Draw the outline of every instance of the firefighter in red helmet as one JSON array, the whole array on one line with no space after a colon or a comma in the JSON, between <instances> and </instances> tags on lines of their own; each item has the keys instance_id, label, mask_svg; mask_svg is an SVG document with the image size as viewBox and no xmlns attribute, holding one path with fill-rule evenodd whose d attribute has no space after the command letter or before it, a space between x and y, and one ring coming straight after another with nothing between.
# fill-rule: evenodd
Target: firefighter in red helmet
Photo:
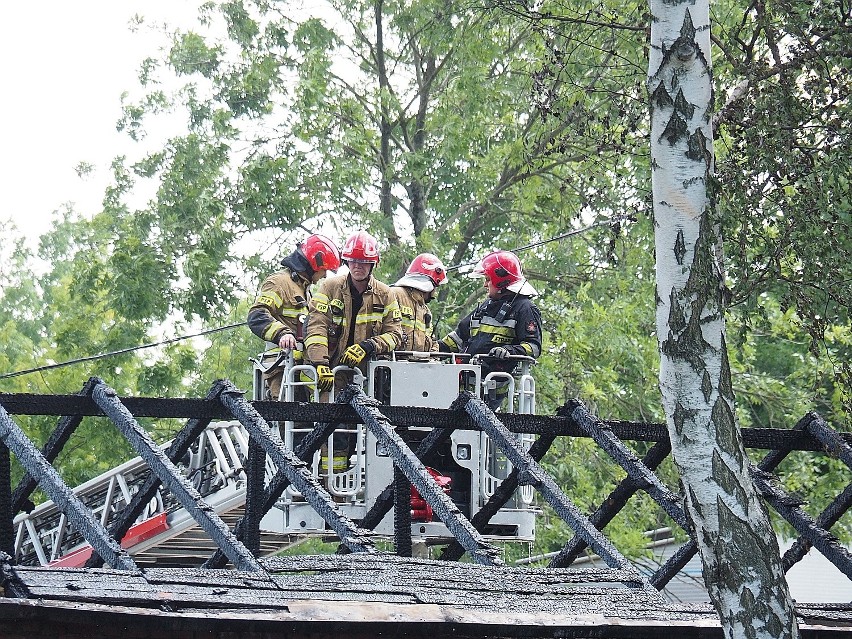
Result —
<instances>
[{"instance_id":1,"label":"firefighter in red helmet","mask_svg":"<svg viewBox=\"0 0 852 639\"><path fill-rule=\"evenodd\" d=\"M432 315L427 304L435 297L438 287L447 284L447 271L442 261L436 256L430 253L422 253L414 258L403 277L398 280L392 288L399 303L402 319L403 341L399 350L429 352L438 350L438 343L433 334Z\"/></svg>"},{"instance_id":2,"label":"firefighter in red helmet","mask_svg":"<svg viewBox=\"0 0 852 639\"><path fill-rule=\"evenodd\" d=\"M307 358L316 368L320 390L332 390L334 383L332 369L338 365L357 367L364 371L368 359L375 354L387 353L396 349L402 341L401 319L398 302L389 287L375 278L372 273L380 258L377 240L370 234L362 230L351 235L343 246L342 257L350 272L326 279L320 286L311 303L305 345Z\"/></svg>"},{"instance_id":3,"label":"firefighter in red helmet","mask_svg":"<svg viewBox=\"0 0 852 639\"><path fill-rule=\"evenodd\" d=\"M293 252L281 261L282 269L265 279L255 303L249 308L247 323L252 332L260 338L275 345L265 358L276 357L279 349L293 350L295 360L301 360L304 335L304 321L307 315L310 298L310 285L316 283L330 271L335 272L341 265L341 256L336 244L324 235L312 234L299 244ZM268 398L279 400L283 371L279 369L266 372L264 377Z\"/></svg>"},{"instance_id":4,"label":"firefighter in red helmet","mask_svg":"<svg viewBox=\"0 0 852 639\"><path fill-rule=\"evenodd\" d=\"M468 315L459 322L456 328L440 341L440 350L446 352L459 352L483 356L482 368L483 376L492 371L510 372L516 363L506 359L511 355L522 355L537 359L541 355L542 335L541 314L531 299L538 294L524 276L517 256L509 251L494 251L484 256L474 269L473 276L483 277L488 297ZM508 392L508 385L498 385L494 394L484 399L494 410L502 404Z\"/></svg>"},{"instance_id":5,"label":"firefighter in red helmet","mask_svg":"<svg viewBox=\"0 0 852 639\"><path fill-rule=\"evenodd\" d=\"M367 361L375 354L387 353L396 349L401 342L402 334L399 307L395 297L388 286L375 278L372 273L380 258L377 240L364 230L352 234L345 242L341 256L349 272L325 279L311 301L305 346L307 359L316 369L318 388L325 393L352 380L350 374L335 375L334 368L340 365L357 368L366 373ZM345 471L355 450L355 438L342 434L335 434L332 440L333 452L325 445L321 448L321 467L325 473L331 468L335 472Z\"/></svg>"}]
</instances>

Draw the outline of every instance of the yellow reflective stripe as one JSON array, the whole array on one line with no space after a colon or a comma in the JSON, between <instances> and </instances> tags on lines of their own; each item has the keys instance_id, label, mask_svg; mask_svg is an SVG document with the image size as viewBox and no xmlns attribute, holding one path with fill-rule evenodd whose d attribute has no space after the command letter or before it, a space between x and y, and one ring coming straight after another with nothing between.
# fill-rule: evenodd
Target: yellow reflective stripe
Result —
<instances>
[{"instance_id":1,"label":"yellow reflective stripe","mask_svg":"<svg viewBox=\"0 0 852 639\"><path fill-rule=\"evenodd\" d=\"M339 456L335 455L333 459L333 470L335 471L346 470L348 467L348 457L344 456ZM321 462L320 466L322 470L328 470L328 457L326 456L321 457Z\"/></svg>"},{"instance_id":2,"label":"yellow reflective stripe","mask_svg":"<svg viewBox=\"0 0 852 639\"><path fill-rule=\"evenodd\" d=\"M268 291L260 294L257 298L255 304L257 305L261 305L276 309L283 305L283 299L276 293L272 291Z\"/></svg>"},{"instance_id":3,"label":"yellow reflective stripe","mask_svg":"<svg viewBox=\"0 0 852 639\"><path fill-rule=\"evenodd\" d=\"M459 352L461 348L462 341L454 331L453 331L440 341L448 347L449 347L452 352Z\"/></svg>"},{"instance_id":4,"label":"yellow reflective stripe","mask_svg":"<svg viewBox=\"0 0 852 639\"><path fill-rule=\"evenodd\" d=\"M500 335L505 336L510 338L515 336L515 330L511 328L502 327L486 325L482 325L479 327L479 331L490 334L495 335Z\"/></svg>"},{"instance_id":5,"label":"yellow reflective stripe","mask_svg":"<svg viewBox=\"0 0 852 639\"><path fill-rule=\"evenodd\" d=\"M533 349L531 345L525 342L520 344L521 347L525 352L528 356L534 356L533 353Z\"/></svg>"},{"instance_id":6,"label":"yellow reflective stripe","mask_svg":"<svg viewBox=\"0 0 852 639\"><path fill-rule=\"evenodd\" d=\"M393 349L395 348L397 343L394 335L389 333L384 333L377 336L381 339L386 343L387 343L390 348Z\"/></svg>"},{"instance_id":7,"label":"yellow reflective stripe","mask_svg":"<svg viewBox=\"0 0 852 639\"><path fill-rule=\"evenodd\" d=\"M274 321L266 329L263 334L263 340L271 341L276 333L285 327L282 323L278 321Z\"/></svg>"},{"instance_id":8,"label":"yellow reflective stripe","mask_svg":"<svg viewBox=\"0 0 852 639\"><path fill-rule=\"evenodd\" d=\"M394 299L390 303L386 305L384 312L384 317L391 316L394 320L398 320L402 318L402 312L398 301Z\"/></svg>"},{"instance_id":9,"label":"yellow reflective stripe","mask_svg":"<svg viewBox=\"0 0 852 639\"><path fill-rule=\"evenodd\" d=\"M428 332L428 328L424 322L420 320L416 320L408 318L402 318L402 327L407 328L424 332Z\"/></svg>"},{"instance_id":10,"label":"yellow reflective stripe","mask_svg":"<svg viewBox=\"0 0 852 639\"><path fill-rule=\"evenodd\" d=\"M326 336L317 335L308 337L305 341L305 348L315 345L321 345L328 346L328 340Z\"/></svg>"},{"instance_id":11,"label":"yellow reflective stripe","mask_svg":"<svg viewBox=\"0 0 852 639\"><path fill-rule=\"evenodd\" d=\"M383 320L383 315L376 313L367 313L361 314L359 313L356 317L356 324L362 324L372 322L377 322Z\"/></svg>"},{"instance_id":12,"label":"yellow reflective stripe","mask_svg":"<svg viewBox=\"0 0 852 639\"><path fill-rule=\"evenodd\" d=\"M315 302L319 302L328 303L330 298L325 294L320 292L318 292L313 295L313 301Z\"/></svg>"},{"instance_id":13,"label":"yellow reflective stripe","mask_svg":"<svg viewBox=\"0 0 852 639\"><path fill-rule=\"evenodd\" d=\"M283 308L285 309L280 309L279 314L283 317L294 318L298 318L302 311L299 309Z\"/></svg>"}]
</instances>

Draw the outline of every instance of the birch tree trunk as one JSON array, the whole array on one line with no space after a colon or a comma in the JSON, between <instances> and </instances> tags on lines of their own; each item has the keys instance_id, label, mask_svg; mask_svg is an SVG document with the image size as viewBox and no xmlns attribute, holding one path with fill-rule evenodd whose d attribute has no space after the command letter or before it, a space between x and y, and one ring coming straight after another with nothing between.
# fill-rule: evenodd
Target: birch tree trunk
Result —
<instances>
[{"instance_id":1,"label":"birch tree trunk","mask_svg":"<svg viewBox=\"0 0 852 639\"><path fill-rule=\"evenodd\" d=\"M720 228L716 221L712 193L713 156L711 114L713 96L711 83L709 0L689 2L650 0L652 19L649 71L653 206L656 228L657 313L656 319L661 358L660 385L674 457L685 487L686 508L695 528L695 536L703 564L704 580L728 638L798 637L793 606L780 561L778 545L764 506L748 475L748 462L735 420L734 399L726 350L724 315L725 295Z\"/></svg>"}]
</instances>

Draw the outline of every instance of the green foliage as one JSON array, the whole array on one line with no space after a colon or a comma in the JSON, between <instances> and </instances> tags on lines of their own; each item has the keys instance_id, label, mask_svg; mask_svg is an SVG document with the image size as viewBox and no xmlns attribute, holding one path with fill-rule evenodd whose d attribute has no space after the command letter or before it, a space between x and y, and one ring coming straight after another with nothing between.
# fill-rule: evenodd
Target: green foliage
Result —
<instances>
[{"instance_id":1,"label":"green foliage","mask_svg":"<svg viewBox=\"0 0 852 639\"><path fill-rule=\"evenodd\" d=\"M218 67L221 50L216 47L207 47L203 38L197 34L189 32L180 35L173 45L168 58L168 63L177 75L190 75L198 73L207 78L211 77Z\"/></svg>"},{"instance_id":2,"label":"green foliage","mask_svg":"<svg viewBox=\"0 0 852 639\"><path fill-rule=\"evenodd\" d=\"M832 385L844 405L842 420L849 426L852 380L848 349L830 337L835 331L848 332L850 324L852 246L849 242L852 220L848 158L852 139L848 125L852 112L849 51L850 41L849 16L838 12L836 3L784 2L750 11L743 20L724 5L717 5L718 36L724 44L714 66L721 97L735 84L750 78L750 85L739 99L725 101L719 112L718 174L735 304L743 306L743 322L761 322L766 292L809 335L809 349L834 365Z\"/></svg>"}]
</instances>

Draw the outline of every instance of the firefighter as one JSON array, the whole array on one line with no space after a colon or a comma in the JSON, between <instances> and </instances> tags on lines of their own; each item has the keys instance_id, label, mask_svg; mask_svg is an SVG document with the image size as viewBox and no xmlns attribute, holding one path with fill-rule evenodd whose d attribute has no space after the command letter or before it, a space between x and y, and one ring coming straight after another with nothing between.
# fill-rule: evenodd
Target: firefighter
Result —
<instances>
[{"instance_id":1,"label":"firefighter","mask_svg":"<svg viewBox=\"0 0 852 639\"><path fill-rule=\"evenodd\" d=\"M393 285L392 289L399 303L402 320L403 339L399 350L426 352L438 351L438 342L433 335L432 315L427 305L435 296L438 287L448 283L446 269L439 257L429 253L422 253L412 261L404 276Z\"/></svg>"},{"instance_id":2,"label":"firefighter","mask_svg":"<svg viewBox=\"0 0 852 639\"><path fill-rule=\"evenodd\" d=\"M531 299L538 294L524 277L518 257L510 251L495 251L482 258L473 271L474 276L483 277L488 297L468 315L459 322L456 328L441 340L438 348L443 352L457 352L483 356L482 365L483 377L493 371L509 372L515 367L515 362L505 359L511 355L523 355L537 359L541 353L542 335L541 314ZM508 393L508 383L498 384L497 388L490 391L485 401L494 410L500 407Z\"/></svg>"},{"instance_id":3,"label":"firefighter","mask_svg":"<svg viewBox=\"0 0 852 639\"><path fill-rule=\"evenodd\" d=\"M263 282L259 295L249 310L247 322L252 332L260 338L276 346L266 353L264 359L277 356L280 349L291 350L297 363L302 359L302 343L304 336L304 322L307 316L310 293L310 285L318 282L330 271L335 272L341 265L340 253L334 242L323 235L312 234L281 262L282 269L271 275ZM280 400L283 370L279 368L263 374L268 399Z\"/></svg>"},{"instance_id":4,"label":"firefighter","mask_svg":"<svg viewBox=\"0 0 852 639\"><path fill-rule=\"evenodd\" d=\"M398 348L402 341L401 317L398 304L390 287L375 278L373 272L380 259L377 240L366 231L361 230L352 234L345 243L341 256L350 273L327 278L321 285L311 301L305 344L306 359L316 368L318 388L322 391L331 391L335 386L334 368L339 365L358 368L365 373L367 361L374 355L388 353ZM354 442L350 437L345 444L335 442L333 468L337 471L347 467ZM341 376L341 382L345 381L346 376Z\"/></svg>"}]
</instances>

